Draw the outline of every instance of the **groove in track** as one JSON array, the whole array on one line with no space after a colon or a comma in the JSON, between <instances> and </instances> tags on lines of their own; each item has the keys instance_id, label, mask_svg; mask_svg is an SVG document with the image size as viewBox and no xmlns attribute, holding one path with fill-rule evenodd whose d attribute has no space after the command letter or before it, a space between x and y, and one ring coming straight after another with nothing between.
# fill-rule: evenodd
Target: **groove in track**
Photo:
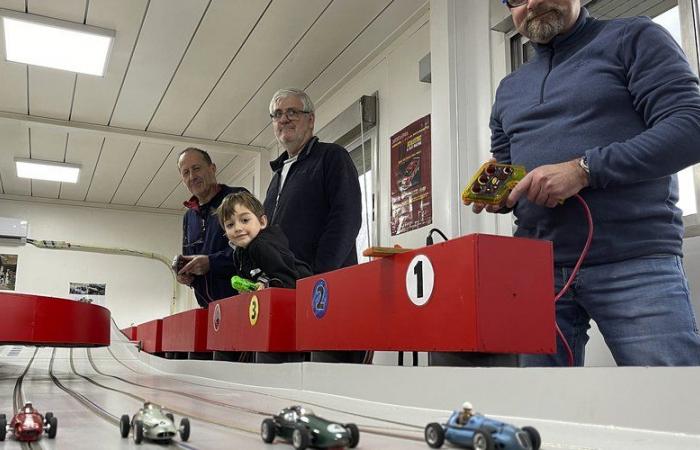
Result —
<instances>
[{"instance_id":1,"label":"groove in track","mask_svg":"<svg viewBox=\"0 0 700 450\"><path fill-rule=\"evenodd\" d=\"M203 422L224 427L229 429L233 429L257 435L259 431L229 423L218 421L180 410L180 409L171 407L170 405L159 403L167 410L182 416L193 418ZM85 375L78 373L75 368L73 362L73 355L71 351L70 359L71 361L71 368L76 375L101 388L116 392L121 393L130 397L138 400L142 403L149 401L147 398L119 389L107 386ZM137 384L127 382L129 381L123 381L129 384L140 386ZM109 375L104 375L109 377Z\"/></svg>"},{"instance_id":2,"label":"groove in track","mask_svg":"<svg viewBox=\"0 0 700 450\"><path fill-rule=\"evenodd\" d=\"M38 352L38 346L34 351L34 352L25 369L19 377L17 377L13 391L13 415L17 414L25 404L25 400L22 388L24 379L32 365L35 358ZM21 448L25 450L41 450L42 448L40 442L20 442Z\"/></svg>"},{"instance_id":3,"label":"groove in track","mask_svg":"<svg viewBox=\"0 0 700 450\"><path fill-rule=\"evenodd\" d=\"M424 429L424 426L406 423L373 416L360 414L343 410L312 402L304 401L305 405L313 406L340 413L362 418L404 427L422 432L420 437L404 434L410 430L382 429L365 425L359 426L360 431L370 434L416 441L423 441L422 433ZM243 411L262 416L269 417L277 413L273 413L246 408L192 394L161 388L136 383L118 376L109 374L102 371L97 368L92 357L90 349L87 348L88 358L94 370L101 375L117 379L125 383L156 390L172 393L199 400L225 407ZM185 383L197 386L227 390L228 391L259 395L286 401L293 403L298 402L298 400L272 394L255 391L207 385L165 376L161 377L180 383ZM128 366L118 358L114 354L108 346L107 349L111 356L120 364L136 374L142 374Z\"/></svg>"},{"instance_id":4,"label":"groove in track","mask_svg":"<svg viewBox=\"0 0 700 450\"><path fill-rule=\"evenodd\" d=\"M54 347L49 366L49 374L54 384L79 402L89 410L109 423L118 426L120 425L120 418L110 413L99 405L84 395L62 384L60 380L53 374L53 365L55 357L56 349ZM197 450L196 448L178 441L171 441L170 445L188 450ZM93 382L93 381L77 373L73 367L72 352L73 348L70 349L71 361L71 367L76 375L88 381ZM101 387L123 393L128 395L128 393L93 383Z\"/></svg>"}]
</instances>

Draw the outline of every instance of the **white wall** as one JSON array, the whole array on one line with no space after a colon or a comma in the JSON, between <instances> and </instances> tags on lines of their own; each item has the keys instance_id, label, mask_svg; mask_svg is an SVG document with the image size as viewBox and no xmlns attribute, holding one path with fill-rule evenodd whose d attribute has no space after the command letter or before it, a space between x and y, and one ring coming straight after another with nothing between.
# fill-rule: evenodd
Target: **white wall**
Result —
<instances>
[{"instance_id":1,"label":"white wall","mask_svg":"<svg viewBox=\"0 0 700 450\"><path fill-rule=\"evenodd\" d=\"M396 236L390 236L390 136L414 121L430 113L431 109L431 85L418 81L418 61L430 52L430 38L427 14L413 24L384 51L346 84L317 107L316 120L316 129L320 129L363 95L371 95L378 91L379 105L378 145L380 181L376 194L379 200L379 228L378 245L387 246L398 244L407 247L423 246L425 242L426 227ZM433 176L433 186L437 182Z\"/></svg>"},{"instance_id":2,"label":"white wall","mask_svg":"<svg viewBox=\"0 0 700 450\"><path fill-rule=\"evenodd\" d=\"M118 325L122 327L169 315L173 293L173 278L169 269L159 261L132 256L110 255L61 250L41 249L28 244L20 246L0 245L0 254L18 254L16 292L68 298L70 282L106 283L106 303ZM122 248L161 254L170 258L179 252L181 240L181 219L180 215L137 212L109 209L6 200L0 201L0 216L24 219L29 222L29 237L38 240L57 240L86 245ZM180 288L178 309L188 309L192 303L191 294Z\"/></svg>"}]
</instances>

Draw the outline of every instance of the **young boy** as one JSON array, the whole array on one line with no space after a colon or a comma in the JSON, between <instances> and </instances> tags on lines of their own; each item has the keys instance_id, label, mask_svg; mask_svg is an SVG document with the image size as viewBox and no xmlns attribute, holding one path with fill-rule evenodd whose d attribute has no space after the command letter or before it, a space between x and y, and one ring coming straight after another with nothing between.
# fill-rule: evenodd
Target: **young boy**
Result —
<instances>
[{"instance_id":1,"label":"young boy","mask_svg":"<svg viewBox=\"0 0 700 450\"><path fill-rule=\"evenodd\" d=\"M260 281L263 276L272 287L294 288L297 279L311 276L312 272L309 266L296 258L289 248L288 240L280 228L276 225L268 226L267 218L264 213L263 204L246 190L227 195L216 211L220 224L225 231L230 245L234 250L233 258L236 271L238 276L256 281Z\"/></svg>"}]
</instances>

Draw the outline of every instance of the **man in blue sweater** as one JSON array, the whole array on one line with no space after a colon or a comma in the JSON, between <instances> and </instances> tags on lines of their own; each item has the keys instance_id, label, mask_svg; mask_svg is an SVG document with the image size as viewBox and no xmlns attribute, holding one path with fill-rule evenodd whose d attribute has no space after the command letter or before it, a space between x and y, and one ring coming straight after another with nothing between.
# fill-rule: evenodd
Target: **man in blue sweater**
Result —
<instances>
[{"instance_id":1,"label":"man in blue sweater","mask_svg":"<svg viewBox=\"0 0 700 450\"><path fill-rule=\"evenodd\" d=\"M533 42L538 57L503 79L497 91L491 119L492 153L499 162L524 165L529 173L512 191L505 206L514 209L517 227L516 236L552 240L554 248L556 290L560 289L569 277L587 238L588 226L582 205L571 197L579 193L590 207L595 228L590 251L568 294L556 302L557 322L573 352L574 364L583 365L590 319L595 320L618 365L700 365L700 338L682 265L683 216L676 204L678 197L677 171L700 161L700 97L697 80L679 47L665 30L646 17L602 21L591 18L579 0L506 0L517 30ZM524 355L524 365L567 365L567 355L560 341L556 355ZM473 205L474 212L480 212L484 205ZM493 213L499 208L487 207Z\"/></svg>"}]
</instances>

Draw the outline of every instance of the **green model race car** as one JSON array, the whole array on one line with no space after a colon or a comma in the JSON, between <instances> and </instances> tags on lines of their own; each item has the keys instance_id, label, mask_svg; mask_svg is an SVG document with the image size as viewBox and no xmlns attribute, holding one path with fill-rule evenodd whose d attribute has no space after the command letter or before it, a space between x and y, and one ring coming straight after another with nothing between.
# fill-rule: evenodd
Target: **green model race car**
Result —
<instances>
[{"instance_id":1,"label":"green model race car","mask_svg":"<svg viewBox=\"0 0 700 450\"><path fill-rule=\"evenodd\" d=\"M303 450L309 448L335 448L342 447L355 448L358 444L360 438L358 427L354 424L350 423L343 425L328 421L315 415L310 409L299 406L294 406L284 409L271 418L264 419L261 426L261 435L263 442L272 443L277 436L291 443L296 450Z\"/></svg>"},{"instance_id":2,"label":"green model race car","mask_svg":"<svg viewBox=\"0 0 700 450\"><path fill-rule=\"evenodd\" d=\"M150 402L145 402L143 406L133 417L130 422L128 414L122 415L120 422L120 431L123 438L128 437L129 429L133 429L133 439L136 444L140 444L144 438L153 441L170 441L179 432L182 441L188 441L190 434L190 424L188 418L181 418L179 429L175 425L175 420L172 413L164 412L161 407Z\"/></svg>"}]
</instances>

